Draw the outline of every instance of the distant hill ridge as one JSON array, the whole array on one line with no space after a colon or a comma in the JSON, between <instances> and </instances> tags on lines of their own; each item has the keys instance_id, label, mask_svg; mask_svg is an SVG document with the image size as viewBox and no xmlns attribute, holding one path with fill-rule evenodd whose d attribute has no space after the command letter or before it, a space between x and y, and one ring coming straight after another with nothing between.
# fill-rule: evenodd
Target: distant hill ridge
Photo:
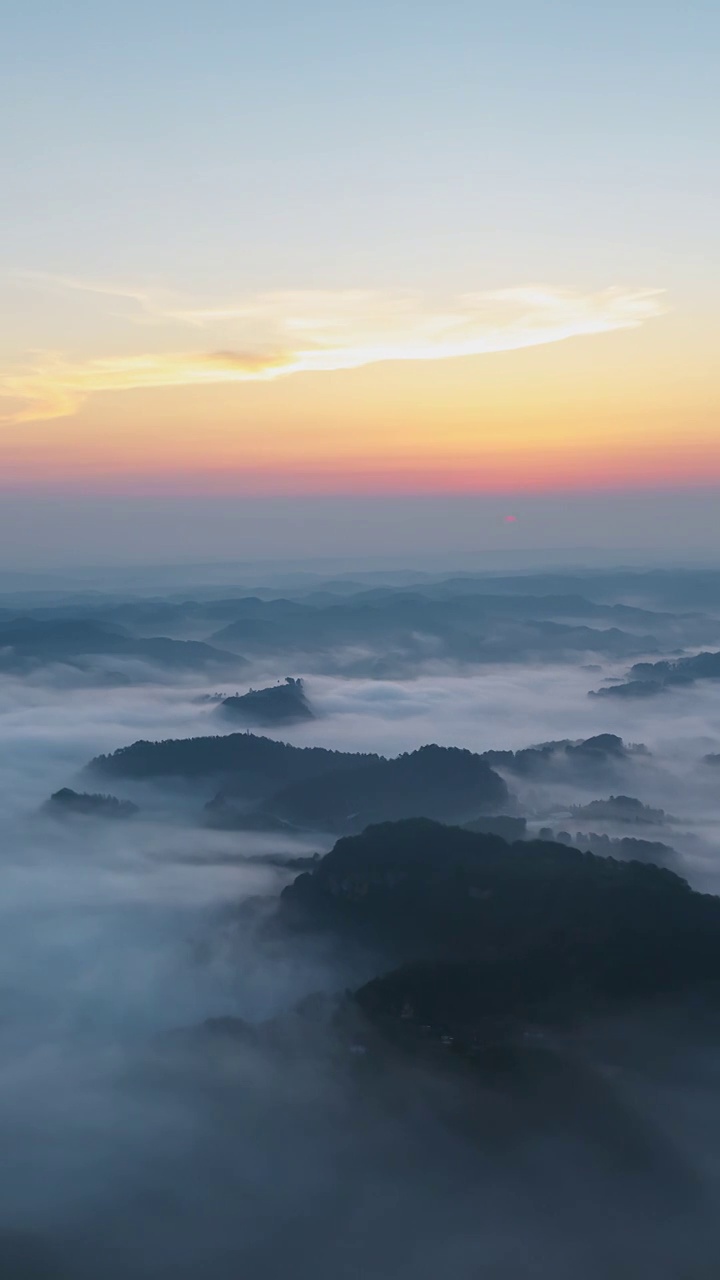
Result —
<instances>
[{"instance_id":1,"label":"distant hill ridge","mask_svg":"<svg viewBox=\"0 0 720 1280\"><path fill-rule=\"evenodd\" d=\"M635 837L619 836L610 836L604 833L577 831L573 834L564 830L555 831L549 828L541 828L538 834L538 839L546 841L554 841L593 853L599 856L620 858L625 861L641 861L653 863L659 866L676 863L680 861L677 851L664 843Z\"/></svg>"},{"instance_id":2,"label":"distant hill ridge","mask_svg":"<svg viewBox=\"0 0 720 1280\"><path fill-rule=\"evenodd\" d=\"M492 765L514 773L526 775L544 770L553 765L569 766L576 772L591 774L600 769L618 764L633 756L650 754L642 744L627 745L616 734L604 733L582 740L560 740L543 743L516 751L506 750L489 750L483 753L482 758Z\"/></svg>"},{"instance_id":3,"label":"distant hill ridge","mask_svg":"<svg viewBox=\"0 0 720 1280\"><path fill-rule=\"evenodd\" d=\"M130 801L119 799L111 795L95 793L79 793L66 787L52 794L42 807L44 812L56 816L78 815L116 819L132 817L139 812L138 807Z\"/></svg>"},{"instance_id":4,"label":"distant hill ridge","mask_svg":"<svg viewBox=\"0 0 720 1280\"><path fill-rule=\"evenodd\" d=\"M110 656L138 659L161 666L182 669L194 669L217 666L236 667L245 665L245 659L201 641L172 639L165 637L136 637L117 625L85 619L60 619L51 621L20 617L4 625L0 633L0 670L22 671L53 662L77 663L88 657Z\"/></svg>"},{"instance_id":5,"label":"distant hill ridge","mask_svg":"<svg viewBox=\"0 0 720 1280\"><path fill-rule=\"evenodd\" d=\"M213 778L222 785L207 814L212 825L273 829L277 822L308 828L336 831L359 829L374 821L392 820L419 815L449 821L469 821L484 813L501 813L510 803L507 785L482 757L467 750L429 745L391 759L376 755L338 752L316 747L303 748L247 733L226 736L137 743L91 761L90 773L144 780L170 778L198 779Z\"/></svg>"},{"instance_id":6,"label":"distant hill ridge","mask_svg":"<svg viewBox=\"0 0 720 1280\"><path fill-rule=\"evenodd\" d=\"M277 782L287 782L382 759L379 755L368 753L348 753L320 747L299 747L245 731L231 734L156 741L139 740L110 754L95 757L87 767L93 772L138 779L221 777L243 772L253 773Z\"/></svg>"},{"instance_id":7,"label":"distant hill ridge","mask_svg":"<svg viewBox=\"0 0 720 1280\"><path fill-rule=\"evenodd\" d=\"M663 810L645 805L638 799L624 795L612 795L606 799L594 800L584 805L570 806L572 817L584 819L603 819L607 821L621 823L661 825L675 820Z\"/></svg>"},{"instance_id":8,"label":"distant hill ridge","mask_svg":"<svg viewBox=\"0 0 720 1280\"><path fill-rule=\"evenodd\" d=\"M484 810L496 813L508 804L509 794L506 784L481 757L467 750L430 744L392 759L381 759L346 770L328 781L322 777L289 786L272 797L268 806L273 815L303 824L328 826L332 829L361 829L371 823L417 816L452 821L468 821Z\"/></svg>"},{"instance_id":9,"label":"distant hill ridge","mask_svg":"<svg viewBox=\"0 0 720 1280\"><path fill-rule=\"evenodd\" d=\"M700 680L720 680L720 651L704 651L695 655L663 660L654 663L644 662L636 663L630 668L625 681L591 692L592 696L607 697L638 698L654 696L673 688L691 685Z\"/></svg>"}]
</instances>

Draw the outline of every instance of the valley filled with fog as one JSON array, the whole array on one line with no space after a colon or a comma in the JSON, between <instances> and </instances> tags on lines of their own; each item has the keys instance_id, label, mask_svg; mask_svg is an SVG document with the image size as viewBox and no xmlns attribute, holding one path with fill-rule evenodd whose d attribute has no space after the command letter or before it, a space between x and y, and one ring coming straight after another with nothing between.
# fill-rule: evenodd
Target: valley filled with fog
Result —
<instances>
[{"instance_id":1,"label":"valley filled with fog","mask_svg":"<svg viewBox=\"0 0 720 1280\"><path fill-rule=\"evenodd\" d=\"M428 1278L450 1269L464 1280L594 1280L650 1273L664 1280L710 1277L720 1242L714 1221L720 1129L720 916L720 573L710 570L598 570L549 574L375 575L162 587L12 591L0 597L0 772L2 917L0 1274L14 1280L260 1276Z\"/></svg>"}]
</instances>

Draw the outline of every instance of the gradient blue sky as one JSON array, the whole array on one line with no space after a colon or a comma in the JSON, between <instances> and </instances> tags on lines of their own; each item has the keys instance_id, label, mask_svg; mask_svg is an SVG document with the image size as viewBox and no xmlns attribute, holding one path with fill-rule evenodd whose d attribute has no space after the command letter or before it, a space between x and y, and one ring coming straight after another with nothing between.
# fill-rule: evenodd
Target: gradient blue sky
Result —
<instances>
[{"instance_id":1,"label":"gradient blue sky","mask_svg":"<svg viewBox=\"0 0 720 1280\"><path fill-rule=\"evenodd\" d=\"M674 289L702 289L717 218L717 68L720 7L714 3L593 3L523 0L497 3L306 3L91 3L28 0L6 8L3 20L4 104L3 161L17 175L2 201L2 265L67 274L117 275L222 289L231 273L250 288L379 283L465 286L480 270L487 287L545 277L549 270L592 286L623 275Z\"/></svg>"}]
</instances>

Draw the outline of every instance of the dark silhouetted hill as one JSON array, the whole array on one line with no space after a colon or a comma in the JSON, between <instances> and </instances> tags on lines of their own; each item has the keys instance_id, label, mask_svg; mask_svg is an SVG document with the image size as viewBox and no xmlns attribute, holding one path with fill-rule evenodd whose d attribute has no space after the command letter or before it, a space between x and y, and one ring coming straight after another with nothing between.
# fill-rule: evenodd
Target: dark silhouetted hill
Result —
<instances>
[{"instance_id":1,"label":"dark silhouetted hill","mask_svg":"<svg viewBox=\"0 0 720 1280\"><path fill-rule=\"evenodd\" d=\"M314 719L315 715L307 699L302 680L286 676L285 683L258 690L251 689L245 695L237 695L225 698L220 704L220 709L223 715L252 724L266 726L278 725Z\"/></svg>"},{"instance_id":2,"label":"dark silhouetted hill","mask_svg":"<svg viewBox=\"0 0 720 1280\"><path fill-rule=\"evenodd\" d=\"M52 794L43 806L43 811L58 817L78 814L88 816L115 819L123 819L131 817L139 811L137 806L131 802L109 795L94 793L80 793L68 788L64 788Z\"/></svg>"},{"instance_id":3,"label":"dark silhouetted hill","mask_svg":"<svg viewBox=\"0 0 720 1280\"><path fill-rule=\"evenodd\" d=\"M538 839L556 841L600 856L617 858L626 861L634 860L652 863L660 866L678 864L679 856L676 850L662 842L647 840L635 837L614 837L594 832L583 832L579 831L574 834L561 830L556 832L549 828L542 828L538 834Z\"/></svg>"},{"instance_id":4,"label":"dark silhouetted hill","mask_svg":"<svg viewBox=\"0 0 720 1280\"><path fill-rule=\"evenodd\" d=\"M693 892L685 881L667 869L639 862L624 862L541 840L508 844L502 839L420 820L374 826L357 836L342 838L312 871L300 875L282 894L281 916L291 925L331 931L347 939L359 939L403 968L370 984L357 996L363 1005L398 1014L407 1002L419 1020L471 1023L488 1015L530 1016L586 1012L610 1004L645 999L720 980L720 899Z\"/></svg>"},{"instance_id":5,"label":"dark silhouetted hill","mask_svg":"<svg viewBox=\"0 0 720 1280\"><path fill-rule=\"evenodd\" d=\"M223 782L224 794L250 800L264 797L284 785L338 772L378 760L378 756L338 752L316 747L300 748L268 738L245 732L219 736L169 740L156 742L138 741L111 754L96 757L87 768L95 774L145 780L210 778Z\"/></svg>"},{"instance_id":6,"label":"dark silhouetted hill","mask_svg":"<svg viewBox=\"0 0 720 1280\"><path fill-rule=\"evenodd\" d=\"M501 815L494 816L481 816L462 824L465 829L476 833L497 835L510 842L526 838L527 828L527 819L520 817Z\"/></svg>"},{"instance_id":7,"label":"dark silhouetted hill","mask_svg":"<svg viewBox=\"0 0 720 1280\"><path fill-rule=\"evenodd\" d=\"M627 699L637 699L651 697L663 692L665 686L658 681L650 680L633 680L626 683L615 684L589 691L589 696L596 697L611 697Z\"/></svg>"},{"instance_id":8,"label":"dark silhouetted hill","mask_svg":"<svg viewBox=\"0 0 720 1280\"><path fill-rule=\"evenodd\" d=\"M583 819L608 821L613 823L661 825L674 820L663 810L647 806L636 798L618 794L602 800L594 800L585 805L571 807L570 811L574 817Z\"/></svg>"},{"instance_id":9,"label":"dark silhouetted hill","mask_svg":"<svg viewBox=\"0 0 720 1280\"><path fill-rule=\"evenodd\" d=\"M638 745L628 746L616 735L607 733L576 741L566 740L552 741L516 751L504 750L490 750L483 753L483 758L492 765L520 775L541 774L549 769L560 769L590 779L596 775L616 770L626 761L639 754L647 754L646 748Z\"/></svg>"},{"instance_id":10,"label":"dark silhouetted hill","mask_svg":"<svg viewBox=\"0 0 720 1280\"><path fill-rule=\"evenodd\" d=\"M279 830L283 825L348 831L378 821L421 815L448 821L473 819L484 809L493 814L507 805L509 797L506 784L484 759L468 751L431 745L393 759L314 748L300 748L246 732L224 736L137 743L93 760L88 767L92 774L137 779L216 779L222 787L207 808L207 819L212 825L238 829Z\"/></svg>"},{"instance_id":11,"label":"dark silhouetted hill","mask_svg":"<svg viewBox=\"0 0 720 1280\"><path fill-rule=\"evenodd\" d=\"M665 660L654 663L637 663L630 670L630 676L635 679L656 681L664 685L687 684L699 679L720 679L720 652L702 652L690 657L682 657L675 660Z\"/></svg>"},{"instance_id":12,"label":"dark silhouetted hill","mask_svg":"<svg viewBox=\"0 0 720 1280\"><path fill-rule=\"evenodd\" d=\"M626 682L596 691L596 696L642 697L655 695L665 690L694 684L698 680L720 680L720 652L702 652L696 655L663 660L654 663L642 662L634 664L630 669Z\"/></svg>"},{"instance_id":13,"label":"dark silhouetted hill","mask_svg":"<svg viewBox=\"0 0 720 1280\"><path fill-rule=\"evenodd\" d=\"M338 830L359 829L373 823L418 816L447 821L467 820L484 809L494 813L508 802L507 786L482 758L466 750L429 745L391 760L382 759L331 775L294 784L272 796L266 806L271 814L299 824Z\"/></svg>"}]
</instances>

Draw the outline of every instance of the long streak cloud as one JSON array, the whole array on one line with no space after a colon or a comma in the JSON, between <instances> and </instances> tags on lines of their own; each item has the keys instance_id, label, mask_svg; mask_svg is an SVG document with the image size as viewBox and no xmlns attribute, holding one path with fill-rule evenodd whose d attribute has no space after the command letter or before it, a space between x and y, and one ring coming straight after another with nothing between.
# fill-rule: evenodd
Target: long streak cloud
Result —
<instances>
[{"instance_id":1,"label":"long streak cloud","mask_svg":"<svg viewBox=\"0 0 720 1280\"><path fill-rule=\"evenodd\" d=\"M59 352L36 353L24 366L8 370L0 377L0 401L5 400L2 420L8 423L70 417L95 393L143 389L271 381L296 374L348 370L387 361L433 361L501 352L636 327L663 312L662 291L614 289L583 295L542 285L460 295L437 307L417 293L385 293L368 291L292 292L253 295L226 304L194 306L139 290L33 276L34 282L111 298L129 310L127 321L174 336L169 349L99 357L72 358ZM204 331L209 339L204 348L183 350L176 334L189 328Z\"/></svg>"}]
</instances>

